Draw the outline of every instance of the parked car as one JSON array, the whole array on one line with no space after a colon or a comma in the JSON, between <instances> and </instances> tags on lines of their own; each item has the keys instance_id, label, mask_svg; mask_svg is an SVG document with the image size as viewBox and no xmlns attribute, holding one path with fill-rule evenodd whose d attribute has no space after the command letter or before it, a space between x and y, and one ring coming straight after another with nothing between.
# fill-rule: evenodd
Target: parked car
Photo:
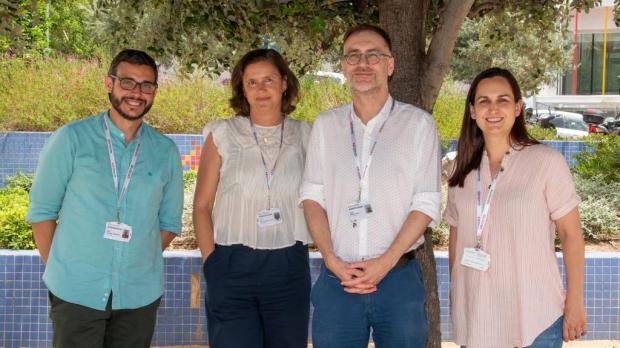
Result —
<instances>
[{"instance_id":1,"label":"parked car","mask_svg":"<svg viewBox=\"0 0 620 348\"><path fill-rule=\"evenodd\" d=\"M586 136L589 134L588 129L588 125L585 123L581 114L563 111L553 110L538 110L537 117L542 128L551 128L555 129L557 136L564 138L577 138Z\"/></svg>"},{"instance_id":2,"label":"parked car","mask_svg":"<svg viewBox=\"0 0 620 348\"><path fill-rule=\"evenodd\" d=\"M309 74L309 75L313 77L316 83L318 83L325 80L330 80L335 83L341 85L345 83L346 79L342 73L333 72L325 71L319 71Z\"/></svg>"},{"instance_id":3,"label":"parked car","mask_svg":"<svg viewBox=\"0 0 620 348\"><path fill-rule=\"evenodd\" d=\"M605 124L605 113L600 110L594 109L586 109L583 114L583 120L587 123L588 127L588 133L595 133L610 134L610 131Z\"/></svg>"}]
</instances>

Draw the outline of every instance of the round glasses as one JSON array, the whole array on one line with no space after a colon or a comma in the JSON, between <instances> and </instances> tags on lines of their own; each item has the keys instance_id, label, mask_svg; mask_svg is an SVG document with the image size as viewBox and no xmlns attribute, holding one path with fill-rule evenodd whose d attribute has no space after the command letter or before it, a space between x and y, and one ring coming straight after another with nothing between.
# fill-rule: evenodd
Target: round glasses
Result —
<instances>
[{"instance_id":1,"label":"round glasses","mask_svg":"<svg viewBox=\"0 0 620 348\"><path fill-rule=\"evenodd\" d=\"M121 88L125 90L134 90L138 86L140 91L146 94L150 94L154 93L157 88L157 84L152 82L146 81L140 83L136 81L131 78L123 78L113 75L108 75L113 79L119 80Z\"/></svg>"},{"instance_id":2,"label":"round glasses","mask_svg":"<svg viewBox=\"0 0 620 348\"><path fill-rule=\"evenodd\" d=\"M343 56L343 59L350 65L356 65L360 63L364 56L365 62L369 65L373 65L378 64L382 57L387 57L391 58L391 55L379 52L368 52L364 53L356 52L354 53L350 53Z\"/></svg>"}]
</instances>

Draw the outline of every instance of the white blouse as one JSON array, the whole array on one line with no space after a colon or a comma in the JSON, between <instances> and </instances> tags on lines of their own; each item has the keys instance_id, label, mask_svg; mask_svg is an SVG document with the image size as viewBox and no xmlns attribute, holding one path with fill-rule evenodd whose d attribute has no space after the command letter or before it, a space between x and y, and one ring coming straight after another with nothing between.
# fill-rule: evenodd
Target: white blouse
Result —
<instances>
[{"instance_id":1,"label":"white blouse","mask_svg":"<svg viewBox=\"0 0 620 348\"><path fill-rule=\"evenodd\" d=\"M213 214L215 242L221 245L241 244L258 249L274 249L290 246L299 240L305 244L312 242L307 230L302 208L297 205L298 197L298 189L301 183L310 128L309 124L286 117L284 122L282 146L280 151L281 125L270 127L255 126L260 148L257 144L253 134L248 117L237 116L230 119L217 120L209 123L204 128L203 134L205 141L212 132L215 145L222 160ZM257 227L257 213L270 208L280 208L282 223L274 226ZM268 188L263 164L261 158L262 149L269 172L278 158L271 185L271 207L268 207Z\"/></svg>"}]
</instances>

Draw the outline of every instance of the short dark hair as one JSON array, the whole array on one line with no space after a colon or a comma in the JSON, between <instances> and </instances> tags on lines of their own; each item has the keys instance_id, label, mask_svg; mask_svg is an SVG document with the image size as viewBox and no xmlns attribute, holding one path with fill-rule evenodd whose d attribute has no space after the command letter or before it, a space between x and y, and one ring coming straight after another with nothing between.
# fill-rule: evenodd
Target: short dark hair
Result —
<instances>
[{"instance_id":1,"label":"short dark hair","mask_svg":"<svg viewBox=\"0 0 620 348\"><path fill-rule=\"evenodd\" d=\"M254 63L265 61L270 63L278 70L280 74L287 82L287 88L282 96L281 109L282 113L289 114L295 110L295 104L298 100L299 88L299 84L298 80L285 61L281 54L272 49L256 49L247 53L238 61L233 70L231 77L232 96L230 99L230 105L238 115L248 117L250 114L250 107L244 95L243 88L243 75L247 66Z\"/></svg>"},{"instance_id":2,"label":"short dark hair","mask_svg":"<svg viewBox=\"0 0 620 348\"><path fill-rule=\"evenodd\" d=\"M522 100L522 95L521 90L517 81L513 74L508 70L496 67L493 67L483 71L476 76L470 86L465 103L465 109L459 138L457 147L456 166L448 181L449 186L456 186L463 187L465 179L471 171L480 167L484 148L484 140L482 132L471 115L470 106L474 106L477 87L482 80L497 77L504 78L509 84L511 88L515 102ZM516 118L510 133L513 149L515 146L522 147L540 143L530 136L527 131L525 124L524 108L521 108L520 114Z\"/></svg>"},{"instance_id":3,"label":"short dark hair","mask_svg":"<svg viewBox=\"0 0 620 348\"><path fill-rule=\"evenodd\" d=\"M375 33L381 36L384 40L389 48L390 52L392 52L392 48L391 39L388 33L383 29L378 26L366 23L362 23L355 26L349 29L344 35L343 41L343 45L351 35L359 32L370 31Z\"/></svg>"},{"instance_id":4,"label":"short dark hair","mask_svg":"<svg viewBox=\"0 0 620 348\"><path fill-rule=\"evenodd\" d=\"M117 71L118 65L123 62L136 65L146 65L150 66L153 70L155 77L155 83L157 83L158 77L158 69L155 60L151 56L146 53L142 51L131 49L125 49L120 52L116 55L112 61L108 71L108 75L116 75Z\"/></svg>"}]
</instances>

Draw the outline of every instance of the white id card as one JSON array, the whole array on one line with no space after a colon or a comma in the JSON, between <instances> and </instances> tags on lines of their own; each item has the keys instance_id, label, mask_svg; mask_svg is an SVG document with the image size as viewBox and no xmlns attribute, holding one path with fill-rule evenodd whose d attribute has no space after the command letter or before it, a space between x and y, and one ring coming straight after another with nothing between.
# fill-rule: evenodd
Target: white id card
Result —
<instances>
[{"instance_id":1,"label":"white id card","mask_svg":"<svg viewBox=\"0 0 620 348\"><path fill-rule=\"evenodd\" d=\"M348 210L349 216L352 222L356 222L365 219L372 214L373 210L369 202L357 202L349 205Z\"/></svg>"},{"instance_id":2,"label":"white id card","mask_svg":"<svg viewBox=\"0 0 620 348\"><path fill-rule=\"evenodd\" d=\"M132 234L132 227L126 224L118 222L108 222L107 221L103 238L107 239L124 242L129 242L131 238Z\"/></svg>"},{"instance_id":3,"label":"white id card","mask_svg":"<svg viewBox=\"0 0 620 348\"><path fill-rule=\"evenodd\" d=\"M464 251L461 263L464 266L472 268L477 270L484 271L488 270L490 263L490 259L491 261L490 255L480 249L476 248L464 248Z\"/></svg>"},{"instance_id":4,"label":"white id card","mask_svg":"<svg viewBox=\"0 0 620 348\"><path fill-rule=\"evenodd\" d=\"M280 209L276 208L271 208L271 209L260 211L257 216L257 225L260 227L265 227L270 226L277 225L282 223L282 217L280 211Z\"/></svg>"}]
</instances>

